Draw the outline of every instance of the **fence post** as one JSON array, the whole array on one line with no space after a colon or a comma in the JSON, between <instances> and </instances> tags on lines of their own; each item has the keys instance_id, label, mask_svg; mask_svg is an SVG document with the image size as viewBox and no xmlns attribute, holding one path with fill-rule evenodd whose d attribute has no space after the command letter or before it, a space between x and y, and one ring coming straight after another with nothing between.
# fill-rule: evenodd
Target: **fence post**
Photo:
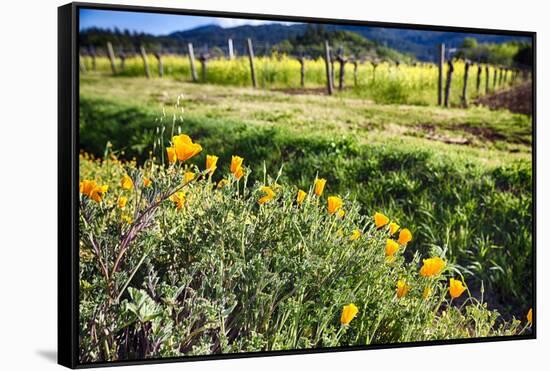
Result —
<instances>
[{"instance_id":1,"label":"fence post","mask_svg":"<svg viewBox=\"0 0 550 371\"><path fill-rule=\"evenodd\" d=\"M439 46L439 54L438 67L439 71L438 72L438 105L442 105L443 101L443 68L445 61L445 45L446 44L442 43Z\"/></svg>"},{"instance_id":2,"label":"fence post","mask_svg":"<svg viewBox=\"0 0 550 371\"><path fill-rule=\"evenodd\" d=\"M454 66L452 61L451 58L448 62L448 67L446 84L445 89L445 95L444 104L446 108L450 107L450 97L451 89L452 77L454 70Z\"/></svg>"},{"instance_id":3,"label":"fence post","mask_svg":"<svg viewBox=\"0 0 550 371\"><path fill-rule=\"evenodd\" d=\"M480 93L481 80L482 70L481 64L478 64L477 76L476 85L476 90L478 96Z\"/></svg>"},{"instance_id":4,"label":"fence post","mask_svg":"<svg viewBox=\"0 0 550 371\"><path fill-rule=\"evenodd\" d=\"M485 67L485 72L486 78L485 83L486 87L485 85L486 94L490 93L489 92L490 78L490 74L489 67L487 64Z\"/></svg>"},{"instance_id":5,"label":"fence post","mask_svg":"<svg viewBox=\"0 0 550 371\"><path fill-rule=\"evenodd\" d=\"M331 67L330 48L328 40L325 40L324 47L324 56L326 71L327 87L327 91L329 95L333 95L333 84Z\"/></svg>"},{"instance_id":6,"label":"fence post","mask_svg":"<svg viewBox=\"0 0 550 371\"><path fill-rule=\"evenodd\" d=\"M107 42L107 48L108 56L110 61L111 67L113 74L116 74L116 66L114 52L111 42Z\"/></svg>"},{"instance_id":7,"label":"fence post","mask_svg":"<svg viewBox=\"0 0 550 371\"><path fill-rule=\"evenodd\" d=\"M147 78L149 78L151 77L149 68L147 56L145 48L142 45L140 48L140 53L143 61L145 73Z\"/></svg>"},{"instance_id":8,"label":"fence post","mask_svg":"<svg viewBox=\"0 0 550 371\"><path fill-rule=\"evenodd\" d=\"M305 85L305 58L302 56L301 55L298 59L298 60L300 64L300 86L303 88Z\"/></svg>"},{"instance_id":9,"label":"fence post","mask_svg":"<svg viewBox=\"0 0 550 371\"><path fill-rule=\"evenodd\" d=\"M353 69L354 81L354 86L357 86L358 82L358 75L357 77L358 71L358 61L359 60L355 59L353 61L354 71Z\"/></svg>"},{"instance_id":10,"label":"fence post","mask_svg":"<svg viewBox=\"0 0 550 371\"><path fill-rule=\"evenodd\" d=\"M233 60L235 56L234 57L233 41L230 37L228 40L228 55L230 60Z\"/></svg>"},{"instance_id":11,"label":"fence post","mask_svg":"<svg viewBox=\"0 0 550 371\"><path fill-rule=\"evenodd\" d=\"M121 70L124 70L125 68L125 64L126 54L121 50L119 54L119 57L121 61L120 66Z\"/></svg>"},{"instance_id":12,"label":"fence post","mask_svg":"<svg viewBox=\"0 0 550 371\"><path fill-rule=\"evenodd\" d=\"M257 86L256 76L255 72L254 63L254 54L252 41L249 37L247 40L247 46L249 59L251 74L252 84L255 89Z\"/></svg>"},{"instance_id":13,"label":"fence post","mask_svg":"<svg viewBox=\"0 0 550 371\"><path fill-rule=\"evenodd\" d=\"M83 59L82 55L79 54L79 64L80 72L84 74L85 72L86 74L86 67L84 62Z\"/></svg>"},{"instance_id":14,"label":"fence post","mask_svg":"<svg viewBox=\"0 0 550 371\"><path fill-rule=\"evenodd\" d=\"M331 51L330 49L330 53L331 73L331 77L333 89L335 86L335 69L334 64L335 60L332 49Z\"/></svg>"},{"instance_id":15,"label":"fence post","mask_svg":"<svg viewBox=\"0 0 550 371\"><path fill-rule=\"evenodd\" d=\"M343 54L343 50L340 50L336 57L336 59L339 63L339 87L338 87L340 91L343 90L344 86L345 70L345 65L347 61Z\"/></svg>"},{"instance_id":16,"label":"fence post","mask_svg":"<svg viewBox=\"0 0 550 371\"><path fill-rule=\"evenodd\" d=\"M162 57L162 55L160 51L159 52L155 52L155 58L157 59L158 63L158 72L160 77L163 77L164 71Z\"/></svg>"},{"instance_id":17,"label":"fence post","mask_svg":"<svg viewBox=\"0 0 550 371\"><path fill-rule=\"evenodd\" d=\"M463 86L462 97L462 103L464 107L467 107L468 105L467 94L468 80L469 70L470 65L469 61L466 61L465 65L464 76Z\"/></svg>"},{"instance_id":18,"label":"fence post","mask_svg":"<svg viewBox=\"0 0 550 371\"><path fill-rule=\"evenodd\" d=\"M202 80L202 82L206 82L207 74L207 62L209 58L209 55L206 53L201 53L199 57L199 60L201 64Z\"/></svg>"},{"instance_id":19,"label":"fence post","mask_svg":"<svg viewBox=\"0 0 550 371\"><path fill-rule=\"evenodd\" d=\"M190 64L192 78L193 82L197 82L198 80L198 78L195 63L195 59L193 47L192 43L188 43L188 49Z\"/></svg>"},{"instance_id":20,"label":"fence post","mask_svg":"<svg viewBox=\"0 0 550 371\"><path fill-rule=\"evenodd\" d=\"M91 46L90 46L89 50L92 60L92 70L95 71L96 69L96 54L95 47Z\"/></svg>"}]
</instances>

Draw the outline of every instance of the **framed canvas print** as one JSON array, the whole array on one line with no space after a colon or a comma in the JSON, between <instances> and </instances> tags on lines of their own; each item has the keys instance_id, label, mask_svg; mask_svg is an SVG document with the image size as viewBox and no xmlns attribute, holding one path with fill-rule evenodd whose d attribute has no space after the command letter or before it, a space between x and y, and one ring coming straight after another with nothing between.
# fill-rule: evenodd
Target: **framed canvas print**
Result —
<instances>
[{"instance_id":1,"label":"framed canvas print","mask_svg":"<svg viewBox=\"0 0 550 371\"><path fill-rule=\"evenodd\" d=\"M535 33L531 32L254 14L74 3L59 7L59 233L59 350L59 363L71 368L151 363L508 340L532 339L536 336L535 275Z\"/></svg>"}]
</instances>

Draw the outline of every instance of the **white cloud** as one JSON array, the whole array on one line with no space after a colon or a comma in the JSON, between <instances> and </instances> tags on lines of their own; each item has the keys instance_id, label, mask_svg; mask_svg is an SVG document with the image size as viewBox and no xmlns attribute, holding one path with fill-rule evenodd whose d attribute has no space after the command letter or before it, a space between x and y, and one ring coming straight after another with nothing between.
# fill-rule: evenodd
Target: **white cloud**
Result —
<instances>
[{"instance_id":1,"label":"white cloud","mask_svg":"<svg viewBox=\"0 0 550 371\"><path fill-rule=\"evenodd\" d=\"M258 20L241 19L225 18L216 18L215 23L224 28L229 28L244 25L259 25L273 23L277 23L287 25L293 24L295 22L280 22L276 21Z\"/></svg>"}]
</instances>

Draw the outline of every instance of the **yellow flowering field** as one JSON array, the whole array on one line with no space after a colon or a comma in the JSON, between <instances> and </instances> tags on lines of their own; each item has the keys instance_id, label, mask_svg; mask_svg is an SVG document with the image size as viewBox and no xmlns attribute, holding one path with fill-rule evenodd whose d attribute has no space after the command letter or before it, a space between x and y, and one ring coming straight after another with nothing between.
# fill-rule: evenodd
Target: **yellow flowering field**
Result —
<instances>
[{"instance_id":1,"label":"yellow flowering field","mask_svg":"<svg viewBox=\"0 0 550 371\"><path fill-rule=\"evenodd\" d=\"M80 362L90 362L212 354L397 343L524 334L531 330L531 310L519 319L504 320L497 311L489 310L482 296L470 292L459 267L450 263L443 248L428 254L420 254L415 245L415 235L419 233L382 208L372 215L365 215L353 196L332 192L335 188L322 172L309 180L309 186L301 189L284 181L284 167L277 173L250 174L262 158L248 158L235 152L229 161L222 161L213 148L205 148L186 134L176 134L140 165L133 161L120 161L110 146L101 159L86 153L80 154Z\"/></svg>"},{"instance_id":2,"label":"yellow flowering field","mask_svg":"<svg viewBox=\"0 0 550 371\"><path fill-rule=\"evenodd\" d=\"M387 61L374 64L367 61L359 63L356 70L352 63L345 64L344 81L344 95L371 99L379 103L389 103L431 105L437 104L438 68L434 63L395 64ZM325 61L321 58L309 59L304 62L304 87L300 81L300 63L296 58L283 54L278 54L271 56L255 57L255 68L259 87L269 89L283 89L288 90L304 88L323 91L326 85ZM221 58L208 60L205 77L202 73L200 63L196 62L199 82L220 85L243 86L248 87L252 85L248 57L239 57L232 60ZM506 72L506 79L502 78L497 87L493 85L494 74L498 67L483 64L479 90L477 86L477 64L470 67L468 86L469 97L473 99L486 94L487 67L489 72L489 88L492 93L496 89L504 89L520 82L520 77L513 82L511 70ZM191 81L191 68L188 56L178 55L164 55L163 60L163 77ZM461 105L462 90L466 63L462 60L454 60L454 82L451 86L451 101L453 105ZM125 77L145 77L145 71L141 56L126 57L124 69L119 69L116 76ZM81 57L88 74L98 74L110 76L112 74L109 59L105 57L96 57L96 70L92 71L92 57ZM159 77L157 60L151 53L148 57L152 77ZM336 89L339 81L339 67L337 62L334 70ZM445 64L444 73L445 77L449 68Z\"/></svg>"}]
</instances>

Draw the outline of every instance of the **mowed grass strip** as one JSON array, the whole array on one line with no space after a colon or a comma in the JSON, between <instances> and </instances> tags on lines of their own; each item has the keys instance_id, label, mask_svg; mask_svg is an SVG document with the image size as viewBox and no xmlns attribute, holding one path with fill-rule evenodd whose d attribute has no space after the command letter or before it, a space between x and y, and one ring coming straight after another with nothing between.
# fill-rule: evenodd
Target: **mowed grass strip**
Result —
<instances>
[{"instance_id":1,"label":"mowed grass strip","mask_svg":"<svg viewBox=\"0 0 550 371\"><path fill-rule=\"evenodd\" d=\"M267 90L186 83L172 79L116 78L89 76L81 80L81 93L83 97L101 99L152 110L160 117L164 111L169 118L174 112L181 113L173 108L178 98L186 116L193 116L214 118L219 117L249 124L268 126L283 126L300 134L318 132L329 135L352 135L361 143L397 143L419 147L433 147L447 153L468 156L489 164L500 163L514 158L530 158L532 136L531 117L506 111L492 111L483 107L473 107L469 109L451 109L404 105L380 105L370 101L337 95L333 97L310 95L292 95Z\"/></svg>"}]
</instances>

